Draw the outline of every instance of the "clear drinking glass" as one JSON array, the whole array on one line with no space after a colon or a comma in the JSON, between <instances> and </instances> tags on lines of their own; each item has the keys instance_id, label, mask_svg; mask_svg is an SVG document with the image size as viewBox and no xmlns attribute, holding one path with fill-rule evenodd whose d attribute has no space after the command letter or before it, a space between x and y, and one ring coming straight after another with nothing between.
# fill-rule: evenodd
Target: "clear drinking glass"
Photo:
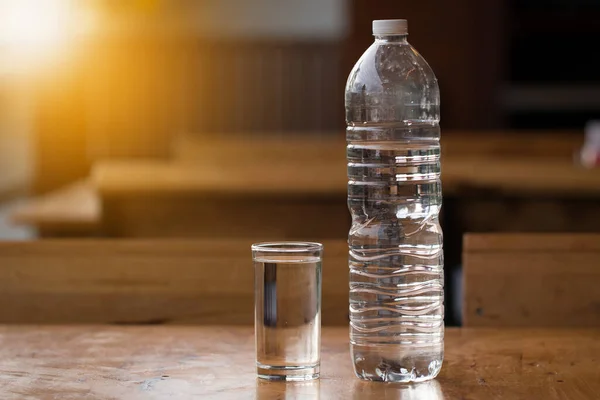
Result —
<instances>
[{"instance_id":1,"label":"clear drinking glass","mask_svg":"<svg viewBox=\"0 0 600 400\"><path fill-rule=\"evenodd\" d=\"M319 243L301 242L274 242L251 245L255 271L255 328L257 373L260 378L271 380L298 381L319 378L320 356L321 293L321 267L323 246Z\"/></svg>"}]
</instances>

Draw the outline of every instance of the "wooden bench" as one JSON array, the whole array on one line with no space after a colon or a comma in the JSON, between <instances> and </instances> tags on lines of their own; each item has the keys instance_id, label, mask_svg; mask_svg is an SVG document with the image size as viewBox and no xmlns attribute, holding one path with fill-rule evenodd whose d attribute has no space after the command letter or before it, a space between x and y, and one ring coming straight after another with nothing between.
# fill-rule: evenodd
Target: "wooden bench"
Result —
<instances>
[{"instance_id":1,"label":"wooden bench","mask_svg":"<svg viewBox=\"0 0 600 400\"><path fill-rule=\"evenodd\" d=\"M249 241L241 240L200 241L196 240L70 240L69 239L27 242L0 242L0 305L0 323L99 323L122 324L187 324L208 323L250 325L254 320L254 272ZM343 325L348 323L348 249L345 241L324 242L322 298L322 322L326 325Z\"/></svg>"},{"instance_id":2,"label":"wooden bench","mask_svg":"<svg viewBox=\"0 0 600 400\"><path fill-rule=\"evenodd\" d=\"M463 325L468 326L548 326L557 327L568 326L577 327L600 326L600 234L469 234L465 236L463 259Z\"/></svg>"},{"instance_id":3,"label":"wooden bench","mask_svg":"<svg viewBox=\"0 0 600 400\"><path fill-rule=\"evenodd\" d=\"M97 236L101 230L101 214L100 199L93 185L90 180L76 182L58 190L30 200L15 210L11 217L11 221L16 224L34 226L37 230L40 237L86 236Z\"/></svg>"}]
</instances>

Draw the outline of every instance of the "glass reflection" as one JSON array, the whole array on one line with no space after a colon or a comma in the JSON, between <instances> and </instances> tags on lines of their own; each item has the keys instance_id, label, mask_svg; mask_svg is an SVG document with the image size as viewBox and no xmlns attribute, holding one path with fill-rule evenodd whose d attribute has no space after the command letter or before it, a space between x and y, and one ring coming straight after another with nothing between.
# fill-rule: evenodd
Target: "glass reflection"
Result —
<instances>
[{"instance_id":1,"label":"glass reflection","mask_svg":"<svg viewBox=\"0 0 600 400\"><path fill-rule=\"evenodd\" d=\"M412 384L385 384L362 381L355 382L353 389L353 400L387 399L402 400L444 400L445 398L442 392L440 384L435 380Z\"/></svg>"},{"instance_id":2,"label":"glass reflection","mask_svg":"<svg viewBox=\"0 0 600 400\"><path fill-rule=\"evenodd\" d=\"M270 400L274 399L289 400L320 400L320 380L305 381L299 382L273 382L257 379L256 382L256 400Z\"/></svg>"}]
</instances>

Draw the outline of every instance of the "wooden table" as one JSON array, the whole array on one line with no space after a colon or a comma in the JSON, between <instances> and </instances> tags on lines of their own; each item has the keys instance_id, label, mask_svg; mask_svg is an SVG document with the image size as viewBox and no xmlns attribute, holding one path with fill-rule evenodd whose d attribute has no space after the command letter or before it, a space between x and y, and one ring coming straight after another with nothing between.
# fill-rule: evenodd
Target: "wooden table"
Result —
<instances>
[{"instance_id":1,"label":"wooden table","mask_svg":"<svg viewBox=\"0 0 600 400\"><path fill-rule=\"evenodd\" d=\"M210 134L179 138L173 145L173 158L169 160L109 160L95 164L89 183L73 185L33 201L15 215L15 222L37 226L44 236L106 235L113 237L254 237L262 239L304 239L341 238L347 235L351 221L346 206L347 187L345 137L341 133L318 136L314 134L281 136L235 135L215 140ZM600 197L600 170L579 167L573 160L582 143L583 136L577 132L444 132L442 138L443 194L448 198L471 199L457 215L459 220L468 220L466 226L476 231L498 230L493 221L504 220L525 221L508 229L514 231L525 231L532 226L541 226L541 230L555 231L566 230L558 221L563 219L585 231L594 229L595 224L585 224L598 216L593 203ZM490 205L479 200L482 194L490 196L497 207L502 196L539 200L508 205L494 213L488 212ZM578 202L584 200L591 204L577 204L567 207L575 217L554 204L557 198ZM560 215L548 220L547 214ZM489 215L493 222L484 219Z\"/></svg>"},{"instance_id":2,"label":"wooden table","mask_svg":"<svg viewBox=\"0 0 600 400\"><path fill-rule=\"evenodd\" d=\"M101 197L159 194L174 196L179 195L214 195L237 196L259 195L304 196L342 196L347 194L347 183L346 166L343 155L339 155L332 160L311 163L307 165L289 163L285 165L230 165L217 168L209 166L193 165L177 162L153 161L112 161L96 164L93 179ZM576 165L570 160L506 159L492 159L480 157L461 158L449 157L442 161L442 177L444 194L455 196L471 196L479 190L493 190L498 193L522 196L556 196L568 198L598 198L600 194L600 170L589 169Z\"/></svg>"},{"instance_id":3,"label":"wooden table","mask_svg":"<svg viewBox=\"0 0 600 400\"><path fill-rule=\"evenodd\" d=\"M92 178L101 196L120 195L126 193L214 194L237 195L347 195L346 141L344 133L324 136L306 135L259 137L248 135L232 135L215 139L205 135L180 138L174 146L174 159L170 161L126 160L101 162L95 165ZM444 131L441 138L443 194L470 196L469 188L493 189L501 192L522 195L561 195L571 197L600 196L600 171L577 166L574 159L582 144L583 134L576 132L521 131L497 132L493 131L453 132Z\"/></svg>"},{"instance_id":4,"label":"wooden table","mask_svg":"<svg viewBox=\"0 0 600 400\"><path fill-rule=\"evenodd\" d=\"M600 330L519 330L482 328L470 329L448 329L446 335L446 356L442 370L437 380L417 385L398 385L364 382L354 377L350 363L347 328L324 328L322 340L322 372L320 380L304 383L271 383L257 380L255 375L253 331L251 327L129 326L1 326L0 331L0 389L3 399L139 399L158 398L181 399L199 398L206 399L424 399L428 400L451 399L600 399Z\"/></svg>"}]
</instances>

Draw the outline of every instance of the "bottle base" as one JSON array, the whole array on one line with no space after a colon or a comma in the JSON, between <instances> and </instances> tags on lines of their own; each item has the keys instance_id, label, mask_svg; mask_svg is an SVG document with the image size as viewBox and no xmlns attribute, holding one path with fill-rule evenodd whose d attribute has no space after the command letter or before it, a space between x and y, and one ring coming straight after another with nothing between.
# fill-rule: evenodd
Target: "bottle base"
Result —
<instances>
[{"instance_id":1,"label":"bottle base","mask_svg":"<svg viewBox=\"0 0 600 400\"><path fill-rule=\"evenodd\" d=\"M441 369L443 358L443 345L408 351L404 345L367 346L359 345L351 345L351 355L355 373L360 379L372 381L405 383L426 381L435 378Z\"/></svg>"}]
</instances>

